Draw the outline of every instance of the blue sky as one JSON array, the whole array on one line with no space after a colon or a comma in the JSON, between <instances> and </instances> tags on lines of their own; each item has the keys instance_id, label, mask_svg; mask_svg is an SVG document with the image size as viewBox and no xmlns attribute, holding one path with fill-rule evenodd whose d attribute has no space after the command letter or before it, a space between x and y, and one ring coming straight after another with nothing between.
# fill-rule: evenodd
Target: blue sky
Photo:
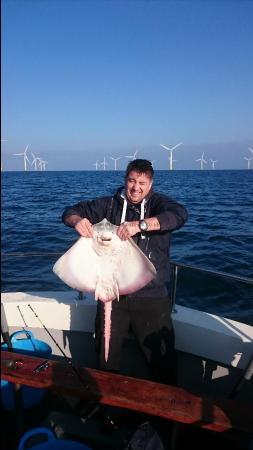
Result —
<instances>
[{"instance_id":1,"label":"blue sky","mask_svg":"<svg viewBox=\"0 0 253 450\"><path fill-rule=\"evenodd\" d=\"M165 170L168 166L168 153L160 147L160 143L170 146L183 142L174 154L176 169L196 169L200 167L195 161L205 151L206 168L211 168L210 158L217 160L216 169L242 169L248 166L243 157L253 156L247 148L253 146L253 2L241 0L212 1L184 0L153 1L123 0L116 1L60 0L2 0L2 140L2 160L4 170L23 170L22 157L12 156L29 145L28 155L31 161L30 151L48 162L47 170L93 170L93 163L106 157L109 169L113 169L113 161L108 158L132 154L138 149L138 156L155 160L154 167ZM119 168L124 169L128 161L125 157L119 161Z\"/></svg>"}]
</instances>

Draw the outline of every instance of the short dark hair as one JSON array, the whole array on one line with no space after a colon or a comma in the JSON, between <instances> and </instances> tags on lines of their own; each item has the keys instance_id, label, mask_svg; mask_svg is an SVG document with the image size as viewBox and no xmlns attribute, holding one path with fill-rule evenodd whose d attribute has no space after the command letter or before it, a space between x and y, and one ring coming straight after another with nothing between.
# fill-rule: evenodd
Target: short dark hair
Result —
<instances>
[{"instance_id":1,"label":"short dark hair","mask_svg":"<svg viewBox=\"0 0 253 450\"><path fill-rule=\"evenodd\" d=\"M152 164L149 160L143 159L135 159L128 164L126 171L126 178L127 178L130 172L134 170L140 174L144 173L152 179L154 175L154 171L153 169Z\"/></svg>"}]
</instances>

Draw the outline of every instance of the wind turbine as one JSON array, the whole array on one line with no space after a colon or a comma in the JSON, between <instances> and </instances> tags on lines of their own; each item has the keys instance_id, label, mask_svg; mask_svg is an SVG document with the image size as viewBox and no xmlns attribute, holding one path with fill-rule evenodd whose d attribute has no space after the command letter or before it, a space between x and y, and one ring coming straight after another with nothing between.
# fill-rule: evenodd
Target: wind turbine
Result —
<instances>
[{"instance_id":1,"label":"wind turbine","mask_svg":"<svg viewBox=\"0 0 253 450\"><path fill-rule=\"evenodd\" d=\"M48 164L48 162L43 160L40 161L41 170L45 171L46 169L45 170L46 164Z\"/></svg>"},{"instance_id":2,"label":"wind turbine","mask_svg":"<svg viewBox=\"0 0 253 450\"><path fill-rule=\"evenodd\" d=\"M18 153L13 155L18 156L23 155L24 163L24 170L27 171L27 163L30 164L30 162L27 156L27 152L29 145L27 145L25 151L22 153Z\"/></svg>"},{"instance_id":3,"label":"wind turbine","mask_svg":"<svg viewBox=\"0 0 253 450\"><path fill-rule=\"evenodd\" d=\"M204 159L204 153L203 151L201 158L197 159L196 162L200 161L200 166L201 170L204 170L204 162L205 164L207 163Z\"/></svg>"},{"instance_id":4,"label":"wind turbine","mask_svg":"<svg viewBox=\"0 0 253 450\"><path fill-rule=\"evenodd\" d=\"M3 171L3 167L2 158L1 161L1 171ZM7 141L5 139L1 139L1 143Z\"/></svg>"},{"instance_id":5,"label":"wind turbine","mask_svg":"<svg viewBox=\"0 0 253 450\"><path fill-rule=\"evenodd\" d=\"M244 157L245 160L247 160L247 169L250 169L251 167L251 162L253 159L253 157L247 158L248 157Z\"/></svg>"},{"instance_id":6,"label":"wind turbine","mask_svg":"<svg viewBox=\"0 0 253 450\"><path fill-rule=\"evenodd\" d=\"M34 164L34 170L37 171L38 169L39 164L40 166L41 164L41 160L42 162L41 158L35 156L33 152L31 152L33 159L32 163L31 164L32 167ZM38 166L37 165L37 161L39 161L38 164Z\"/></svg>"},{"instance_id":7,"label":"wind turbine","mask_svg":"<svg viewBox=\"0 0 253 450\"><path fill-rule=\"evenodd\" d=\"M123 157L113 158L115 157L110 157L113 161L114 159L114 170L117 170L117 166L116 168L117 164L117 160L119 160Z\"/></svg>"},{"instance_id":8,"label":"wind turbine","mask_svg":"<svg viewBox=\"0 0 253 450\"><path fill-rule=\"evenodd\" d=\"M172 158L172 163L177 162L177 160L173 159Z\"/></svg>"},{"instance_id":9,"label":"wind turbine","mask_svg":"<svg viewBox=\"0 0 253 450\"><path fill-rule=\"evenodd\" d=\"M39 157L37 158L39 162L38 163L38 169L40 166L40 171L42 171L43 170L42 165L42 159Z\"/></svg>"},{"instance_id":10,"label":"wind turbine","mask_svg":"<svg viewBox=\"0 0 253 450\"><path fill-rule=\"evenodd\" d=\"M132 155L125 155L126 158L132 159L132 161L136 159L137 154L139 150L136 150L134 154Z\"/></svg>"},{"instance_id":11,"label":"wind turbine","mask_svg":"<svg viewBox=\"0 0 253 450\"><path fill-rule=\"evenodd\" d=\"M106 170L106 165L108 165L108 164L105 160L105 156L104 159L101 163L100 165L103 167L103 170Z\"/></svg>"},{"instance_id":12,"label":"wind turbine","mask_svg":"<svg viewBox=\"0 0 253 450\"><path fill-rule=\"evenodd\" d=\"M250 147L248 147L249 151L252 153L253 153L253 149Z\"/></svg>"},{"instance_id":13,"label":"wind turbine","mask_svg":"<svg viewBox=\"0 0 253 450\"><path fill-rule=\"evenodd\" d=\"M100 164L98 162L97 160L96 162L91 165L94 165L96 170L98 170L98 168Z\"/></svg>"},{"instance_id":14,"label":"wind turbine","mask_svg":"<svg viewBox=\"0 0 253 450\"><path fill-rule=\"evenodd\" d=\"M210 160L212 164L212 169L215 169L215 163L219 161L218 160L214 160L210 159Z\"/></svg>"},{"instance_id":15,"label":"wind turbine","mask_svg":"<svg viewBox=\"0 0 253 450\"><path fill-rule=\"evenodd\" d=\"M179 143L174 146L170 148L171 147L164 146L166 145L161 144L159 145L170 152L169 159L169 170L173 170L173 151L178 147L183 144L181 143Z\"/></svg>"}]
</instances>

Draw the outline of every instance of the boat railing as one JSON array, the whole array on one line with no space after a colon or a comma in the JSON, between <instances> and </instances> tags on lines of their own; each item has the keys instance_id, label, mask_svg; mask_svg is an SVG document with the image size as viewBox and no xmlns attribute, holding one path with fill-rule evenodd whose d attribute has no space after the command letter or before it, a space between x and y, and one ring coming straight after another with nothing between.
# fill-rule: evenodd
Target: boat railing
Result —
<instances>
[{"instance_id":1,"label":"boat railing","mask_svg":"<svg viewBox=\"0 0 253 450\"><path fill-rule=\"evenodd\" d=\"M175 304L176 304L177 289L178 281L179 270L184 269L188 269L197 272L208 274L214 276L232 280L237 281L248 284L253 285L253 278L237 275L232 274L222 271L218 271L214 270L183 263L174 261L170 261L170 272L171 288L172 308L172 312L176 312ZM48 257L50 256L55 257L59 257L63 254L59 252L42 252L26 253L16 252L14 253L2 253L2 258L9 257L14 257L18 258L27 257ZM78 292L78 300L83 300L84 296L82 292Z\"/></svg>"},{"instance_id":2,"label":"boat railing","mask_svg":"<svg viewBox=\"0 0 253 450\"><path fill-rule=\"evenodd\" d=\"M175 313L177 312L176 307L175 309L177 290L178 279L179 269L189 269L198 272L200 272L214 276L229 279L235 281L243 282L244 283L253 285L253 279L243 276L230 274L226 272L213 270L214 269L208 269L187 264L174 261L170 261L171 279L171 283L172 289L171 287L172 308L172 312Z\"/></svg>"}]
</instances>

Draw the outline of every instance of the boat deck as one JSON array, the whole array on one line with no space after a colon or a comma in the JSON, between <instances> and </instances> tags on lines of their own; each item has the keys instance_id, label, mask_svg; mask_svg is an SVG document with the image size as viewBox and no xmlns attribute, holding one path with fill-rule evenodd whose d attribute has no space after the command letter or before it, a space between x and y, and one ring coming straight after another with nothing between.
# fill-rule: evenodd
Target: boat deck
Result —
<instances>
[{"instance_id":1,"label":"boat deck","mask_svg":"<svg viewBox=\"0 0 253 450\"><path fill-rule=\"evenodd\" d=\"M181 351L177 351L178 357L178 385L183 388L198 395L203 395L228 397L243 375L244 371L240 368L229 365L218 363L210 359L206 359L192 354ZM49 328L48 330L59 346L63 349L67 357L70 358L74 365L78 367L84 367L95 368L96 364L94 348L94 340L92 334L78 331L58 330ZM123 351L121 373L128 376L145 379L149 379L147 368L142 355L135 341L130 334L125 343ZM29 328L38 339L48 343L52 349L52 356L55 360L64 361L64 358L55 342L51 339L44 328ZM237 399L240 401L253 403L253 378L244 383L243 389L238 392ZM10 327L10 334L21 329L19 327Z\"/></svg>"},{"instance_id":2,"label":"boat deck","mask_svg":"<svg viewBox=\"0 0 253 450\"><path fill-rule=\"evenodd\" d=\"M47 394L40 405L26 410L21 418L22 432L34 427L46 425L53 429L59 438L76 439L89 445L94 450L127 450L126 443L141 422L149 421L163 439L165 450L184 450L190 447L208 450L221 445L223 450L252 450L253 446L251 434L228 430L219 433L196 426L156 417L151 414L136 412L121 408L113 411L117 424L118 431L105 422L105 416L100 409L88 420L89 404L83 400L79 405L75 398L48 390ZM226 399L241 380L252 354L253 328L249 326L198 311L192 311L183 307L178 307L178 313L173 314L176 336L176 345L178 356L179 387L199 396L219 397ZM93 334L91 327L94 321L95 303L87 299L79 303L70 296L74 293L50 293L40 294L3 294L3 301L10 334L25 327L32 331L37 339L47 342L52 348L53 360L67 364L59 349L63 349L66 355L76 367L96 368ZM144 360L135 341L130 334L125 343L122 360L122 374L136 378L149 379ZM17 450L18 438L15 434L17 419L14 412L2 411L2 449L7 450ZM237 393L236 400L253 406L253 381L252 376ZM47 330L40 324L29 308L30 303L46 326ZM47 329L54 339L49 338Z\"/></svg>"},{"instance_id":3,"label":"boat deck","mask_svg":"<svg viewBox=\"0 0 253 450\"><path fill-rule=\"evenodd\" d=\"M1 414L5 432L3 443L3 448L7 450L13 450L17 444L17 435L10 429L15 427L23 433L27 429L38 426L46 426L54 430L58 438L75 439L88 445L93 449L125 449L127 443L138 426L142 423L148 421L159 434L164 443L164 449L184 449L189 439L194 439L194 448L202 448L209 449L211 445L220 445L224 448L235 449L249 449L252 442L253 412L252 403L247 404L231 400L203 398L193 395L181 388L175 388L129 377L96 371L92 369L78 369L83 380L94 380L87 391L66 364L51 361L48 371L39 373L31 379L32 368L36 367L43 359L3 351L2 370L5 378L18 383L41 387L50 386L50 390L41 404L26 411L5 412ZM24 361L17 371L7 363L20 357ZM116 425L112 426L105 420L108 413L108 407L102 405L117 405L113 407L109 407L109 414L113 417ZM207 433L205 428L216 430Z\"/></svg>"}]
</instances>

